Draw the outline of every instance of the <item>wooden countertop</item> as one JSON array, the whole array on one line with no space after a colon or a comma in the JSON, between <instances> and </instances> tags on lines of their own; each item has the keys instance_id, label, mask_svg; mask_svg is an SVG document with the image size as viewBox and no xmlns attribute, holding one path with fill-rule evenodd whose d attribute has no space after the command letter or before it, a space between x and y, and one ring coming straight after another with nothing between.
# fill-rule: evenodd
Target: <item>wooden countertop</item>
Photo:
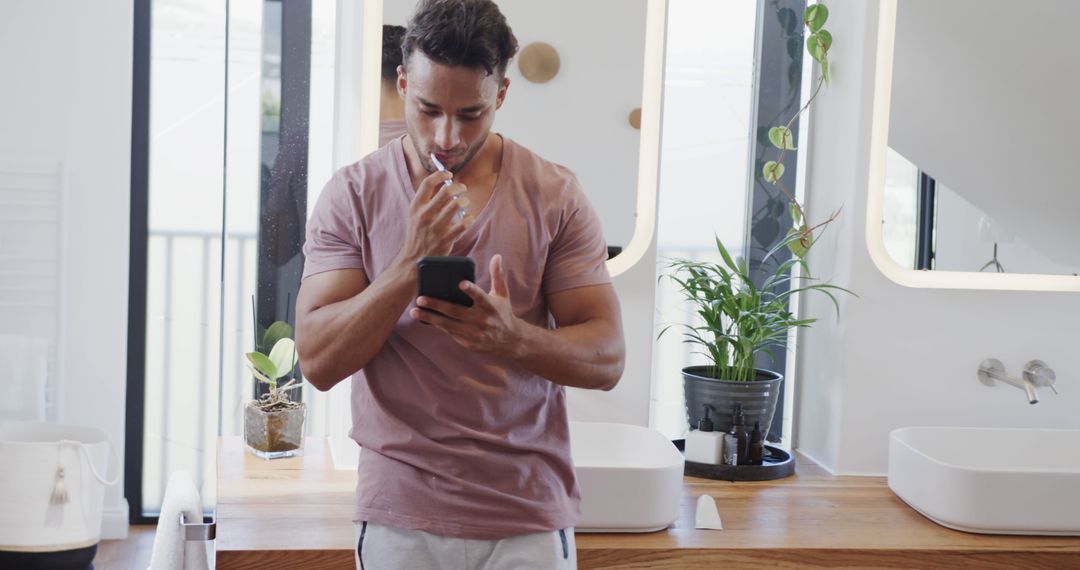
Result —
<instances>
[{"instance_id":1,"label":"wooden countertop","mask_svg":"<svg viewBox=\"0 0 1080 570\"><path fill-rule=\"evenodd\" d=\"M729 567L774 565L782 567L851 566L942 568L1080 568L1080 537L1036 537L981 535L954 531L935 524L901 502L880 477L834 477L799 454L795 476L771 482L728 482L686 477L679 517L666 531L643 534L577 534L579 568L705 568L720 562ZM240 437L224 437L219 445L216 559L219 570L301 568L313 570L353 568L354 531L351 521L356 473L334 470L326 441L308 439L304 457L264 461L245 453ZM725 528L721 531L693 529L695 503L702 493L714 496Z\"/></svg>"}]
</instances>

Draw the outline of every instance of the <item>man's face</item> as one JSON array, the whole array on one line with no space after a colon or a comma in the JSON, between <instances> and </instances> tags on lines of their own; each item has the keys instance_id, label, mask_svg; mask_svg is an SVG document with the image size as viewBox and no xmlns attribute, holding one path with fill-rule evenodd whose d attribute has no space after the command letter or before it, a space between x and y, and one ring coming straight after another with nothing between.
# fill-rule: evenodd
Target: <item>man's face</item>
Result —
<instances>
[{"instance_id":1,"label":"man's face","mask_svg":"<svg viewBox=\"0 0 1080 570\"><path fill-rule=\"evenodd\" d=\"M426 171L433 172L437 169L428 156L432 152L450 172L459 172L481 149L491 129L496 111L503 103L509 79L498 79L497 74L488 75L483 68L453 67L434 62L418 49L409 56L407 73L400 66L397 87L405 101L405 113L406 129Z\"/></svg>"}]
</instances>

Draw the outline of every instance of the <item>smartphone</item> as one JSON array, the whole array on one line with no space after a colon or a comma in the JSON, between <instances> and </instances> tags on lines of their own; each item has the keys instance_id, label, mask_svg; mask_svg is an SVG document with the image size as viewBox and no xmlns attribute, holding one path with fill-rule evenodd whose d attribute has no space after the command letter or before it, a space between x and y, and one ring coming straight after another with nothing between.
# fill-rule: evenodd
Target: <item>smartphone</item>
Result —
<instances>
[{"instance_id":1,"label":"smartphone","mask_svg":"<svg viewBox=\"0 0 1080 570\"><path fill-rule=\"evenodd\" d=\"M428 256L421 258L418 262L418 296L425 296L448 301L468 307L473 306L473 299L459 288L459 283L464 280L475 282L475 265L471 258L460 256Z\"/></svg>"}]
</instances>

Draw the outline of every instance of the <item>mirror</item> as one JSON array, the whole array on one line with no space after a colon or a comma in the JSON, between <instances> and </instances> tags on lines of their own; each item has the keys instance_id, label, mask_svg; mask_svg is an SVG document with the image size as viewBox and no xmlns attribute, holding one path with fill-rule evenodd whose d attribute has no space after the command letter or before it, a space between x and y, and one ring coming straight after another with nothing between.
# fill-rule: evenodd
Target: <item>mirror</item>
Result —
<instances>
[{"instance_id":1,"label":"mirror","mask_svg":"<svg viewBox=\"0 0 1080 570\"><path fill-rule=\"evenodd\" d=\"M1035 0L1018 5L980 0L887 0L881 7L867 239L876 262L887 275L902 283L944 287L1080 290L1080 185L1071 171L1073 140L1080 129L1080 117L1072 109L1080 98L1080 77L1064 71L1076 67L1064 38L1071 37L1068 0Z\"/></svg>"},{"instance_id":2,"label":"mirror","mask_svg":"<svg viewBox=\"0 0 1080 570\"><path fill-rule=\"evenodd\" d=\"M511 82L504 105L497 113L493 131L501 133L552 161L570 168L577 176L585 192L600 218L608 245L626 249L638 229L638 216L648 217L646 242L650 241L654 210L640 211L639 189L651 184L655 204L655 164L643 176L639 157L647 156L655 163L657 152L643 152L642 140L650 134L645 123L639 131L628 119L639 106L645 122L659 122L659 96L654 104L645 100L647 65L647 16L661 3L654 0L592 0L583 3L570 0L496 0L519 42L519 51L508 67L507 75ZM416 0L382 0L382 23L405 26L416 7ZM533 80L523 77L522 67Z\"/></svg>"}]
</instances>

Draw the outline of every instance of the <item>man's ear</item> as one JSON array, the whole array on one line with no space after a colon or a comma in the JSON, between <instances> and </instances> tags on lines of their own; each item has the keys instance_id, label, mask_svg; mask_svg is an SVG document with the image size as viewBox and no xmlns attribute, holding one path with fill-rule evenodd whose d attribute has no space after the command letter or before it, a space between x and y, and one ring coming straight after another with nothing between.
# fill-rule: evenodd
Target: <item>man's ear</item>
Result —
<instances>
[{"instance_id":1,"label":"man's ear","mask_svg":"<svg viewBox=\"0 0 1080 570\"><path fill-rule=\"evenodd\" d=\"M399 96L403 99L405 98L407 83L407 77L405 69L403 65L399 65L397 68L397 78L396 85Z\"/></svg>"},{"instance_id":2,"label":"man's ear","mask_svg":"<svg viewBox=\"0 0 1080 570\"><path fill-rule=\"evenodd\" d=\"M510 82L510 78L503 78L501 86L497 94L496 106L496 110L500 108L503 103L505 99L506 95Z\"/></svg>"}]
</instances>

